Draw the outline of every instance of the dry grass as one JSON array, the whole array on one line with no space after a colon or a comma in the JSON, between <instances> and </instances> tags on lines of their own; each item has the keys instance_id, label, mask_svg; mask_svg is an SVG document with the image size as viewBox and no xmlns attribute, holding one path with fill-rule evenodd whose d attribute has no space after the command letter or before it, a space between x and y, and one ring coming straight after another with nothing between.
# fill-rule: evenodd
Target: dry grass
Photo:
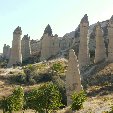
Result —
<instances>
[{"instance_id":1,"label":"dry grass","mask_svg":"<svg viewBox=\"0 0 113 113\"><path fill-rule=\"evenodd\" d=\"M88 87L87 90L88 96L87 100L84 104L84 108L79 111L75 112L78 113L102 113L104 111L109 111L111 106L113 106L113 86L110 84L106 84L102 86L103 85L95 85L95 84L93 85ZM7 77L10 76L10 72L14 74L21 72L22 72L22 70L16 69L0 69L0 98L4 96L6 96L12 93L13 88L18 86L19 85L10 84L6 83L5 79L2 79L3 76ZM57 59L48 62L44 62L35 64L32 66L35 66L38 72L42 73L46 71L55 63L59 62L63 64L65 67L67 64L67 60L63 59ZM113 73L113 63L110 64L106 66L101 70L97 72L94 76L95 78L91 80L93 81L97 81L98 77L107 77L109 75L110 77ZM32 85L27 86L23 85L24 90L27 91L32 89L36 87L40 87L43 83L42 84L38 84ZM66 109L60 110L56 113L71 113L67 107ZM34 113L34 111L30 110L28 110L24 112L27 113ZM18 112L16 113L20 113L22 112ZM1 110L0 113L2 113Z\"/></svg>"}]
</instances>

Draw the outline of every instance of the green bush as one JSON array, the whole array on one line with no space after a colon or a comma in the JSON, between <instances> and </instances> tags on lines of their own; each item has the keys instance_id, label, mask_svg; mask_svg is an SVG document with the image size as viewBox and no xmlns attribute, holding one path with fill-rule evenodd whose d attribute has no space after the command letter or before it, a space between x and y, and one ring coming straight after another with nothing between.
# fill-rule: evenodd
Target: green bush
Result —
<instances>
[{"instance_id":1,"label":"green bush","mask_svg":"<svg viewBox=\"0 0 113 113\"><path fill-rule=\"evenodd\" d=\"M64 73L64 67L59 61L58 63L54 63L51 68L52 74L55 75L60 75L58 74Z\"/></svg>"},{"instance_id":2,"label":"green bush","mask_svg":"<svg viewBox=\"0 0 113 113\"><path fill-rule=\"evenodd\" d=\"M3 113L7 113L5 112L11 113L15 111L19 111L23 109L24 101L24 92L22 87L17 87L19 88L14 89L13 94L12 94L5 98L5 97L2 99L0 103L1 103L0 106L3 110Z\"/></svg>"},{"instance_id":3,"label":"green bush","mask_svg":"<svg viewBox=\"0 0 113 113\"><path fill-rule=\"evenodd\" d=\"M86 93L83 91L82 91L79 93L74 92L72 95L72 105L71 106L72 110L78 110L82 108L83 107L83 103L86 99Z\"/></svg>"},{"instance_id":4,"label":"green bush","mask_svg":"<svg viewBox=\"0 0 113 113\"><path fill-rule=\"evenodd\" d=\"M25 70L30 70L31 72L35 70L36 68L34 65L30 64L22 68Z\"/></svg>"},{"instance_id":5,"label":"green bush","mask_svg":"<svg viewBox=\"0 0 113 113\"><path fill-rule=\"evenodd\" d=\"M36 84L36 83L35 79L30 78L32 79L29 80L29 84L32 85Z\"/></svg>"},{"instance_id":6,"label":"green bush","mask_svg":"<svg viewBox=\"0 0 113 113\"><path fill-rule=\"evenodd\" d=\"M32 74L32 78L38 83L51 81L52 80L52 76L51 73L41 73L35 72L33 73Z\"/></svg>"},{"instance_id":7,"label":"green bush","mask_svg":"<svg viewBox=\"0 0 113 113\"><path fill-rule=\"evenodd\" d=\"M61 101L64 106L61 107L63 107L67 105L67 99L66 92L65 83L59 76L55 76L52 78L53 84L54 82L55 86L56 84L61 94L62 98L62 100Z\"/></svg>"},{"instance_id":8,"label":"green bush","mask_svg":"<svg viewBox=\"0 0 113 113\"><path fill-rule=\"evenodd\" d=\"M48 83L46 84L45 84L38 89L35 89L25 95L25 99L26 103L25 107L26 109L28 108L38 111L40 113L49 113L49 111L52 111L58 109L61 105L62 107L61 100L61 95L57 87L57 86L52 83Z\"/></svg>"},{"instance_id":9,"label":"green bush","mask_svg":"<svg viewBox=\"0 0 113 113\"><path fill-rule=\"evenodd\" d=\"M9 76L9 79L10 83L21 84L25 84L26 82L26 77L24 73L17 73L19 74L15 75L14 74Z\"/></svg>"}]
</instances>

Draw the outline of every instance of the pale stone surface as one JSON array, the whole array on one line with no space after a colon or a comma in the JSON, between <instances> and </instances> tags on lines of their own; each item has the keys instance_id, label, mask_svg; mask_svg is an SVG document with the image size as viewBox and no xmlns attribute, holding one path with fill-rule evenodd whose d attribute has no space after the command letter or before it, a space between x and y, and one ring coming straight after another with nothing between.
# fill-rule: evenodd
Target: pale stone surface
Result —
<instances>
[{"instance_id":1,"label":"pale stone surface","mask_svg":"<svg viewBox=\"0 0 113 113\"><path fill-rule=\"evenodd\" d=\"M41 41L39 40L31 40L30 44L31 46L31 55L34 56L32 55L37 55L37 57L40 53L41 51Z\"/></svg>"},{"instance_id":2,"label":"pale stone surface","mask_svg":"<svg viewBox=\"0 0 113 113\"><path fill-rule=\"evenodd\" d=\"M3 51L3 56L5 59L9 59L10 57L11 50L9 45L4 44Z\"/></svg>"},{"instance_id":3,"label":"pale stone surface","mask_svg":"<svg viewBox=\"0 0 113 113\"><path fill-rule=\"evenodd\" d=\"M100 23L98 22L96 26L96 30L95 28L96 32L95 30L96 38L96 43L95 56L95 63L97 63L105 59L106 57L106 51L104 41L103 34Z\"/></svg>"},{"instance_id":4,"label":"pale stone surface","mask_svg":"<svg viewBox=\"0 0 113 113\"><path fill-rule=\"evenodd\" d=\"M75 54L74 50L71 49L69 53L68 70L67 68L66 79L66 87L67 101L67 105L70 105L72 103L71 96L73 93L73 92L77 91L75 92L80 92L82 90L81 79L80 74L79 67L76 55Z\"/></svg>"},{"instance_id":5,"label":"pale stone surface","mask_svg":"<svg viewBox=\"0 0 113 113\"><path fill-rule=\"evenodd\" d=\"M42 37L41 44L41 56L40 60L44 60L48 59L51 55L51 50L50 45L51 47L51 43L50 39L51 41L51 36L48 36L48 34L44 34Z\"/></svg>"},{"instance_id":6,"label":"pale stone surface","mask_svg":"<svg viewBox=\"0 0 113 113\"><path fill-rule=\"evenodd\" d=\"M30 57L31 53L30 39L30 37L28 37L28 33L27 35L24 35L23 39L22 37L21 45L22 49L21 47L22 53L22 59L23 61Z\"/></svg>"},{"instance_id":7,"label":"pale stone surface","mask_svg":"<svg viewBox=\"0 0 113 113\"><path fill-rule=\"evenodd\" d=\"M72 46L73 40L72 38L68 36L64 36L63 38L60 38L60 50L66 50L70 48Z\"/></svg>"},{"instance_id":8,"label":"pale stone surface","mask_svg":"<svg viewBox=\"0 0 113 113\"><path fill-rule=\"evenodd\" d=\"M13 34L13 39L12 44L11 53L8 65L8 67L11 67L13 64L22 63L22 59L21 48L21 38L22 32L21 27L18 26L14 31Z\"/></svg>"},{"instance_id":9,"label":"pale stone surface","mask_svg":"<svg viewBox=\"0 0 113 113\"><path fill-rule=\"evenodd\" d=\"M51 57L57 54L58 54L58 53L60 49L60 45L59 47L60 43L59 45L59 39L56 35L54 36L49 36L48 34L44 34L42 37L41 42L41 56L40 60L43 61L41 60L46 60Z\"/></svg>"},{"instance_id":10,"label":"pale stone surface","mask_svg":"<svg viewBox=\"0 0 113 113\"><path fill-rule=\"evenodd\" d=\"M87 36L88 34L88 28L89 26L88 17L85 13L85 15L82 19L80 23L80 37L79 52L78 57L80 69L84 66L88 65L90 62L89 57L88 42Z\"/></svg>"},{"instance_id":11,"label":"pale stone surface","mask_svg":"<svg viewBox=\"0 0 113 113\"><path fill-rule=\"evenodd\" d=\"M108 49L108 62L113 62L113 16L112 16L109 21L108 26L108 36L109 40Z\"/></svg>"}]
</instances>

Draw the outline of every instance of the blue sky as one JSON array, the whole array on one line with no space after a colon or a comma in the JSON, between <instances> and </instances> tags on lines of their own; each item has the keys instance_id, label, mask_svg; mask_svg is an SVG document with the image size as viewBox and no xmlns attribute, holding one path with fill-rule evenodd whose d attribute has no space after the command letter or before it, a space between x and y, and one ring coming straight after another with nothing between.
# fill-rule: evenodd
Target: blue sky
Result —
<instances>
[{"instance_id":1,"label":"blue sky","mask_svg":"<svg viewBox=\"0 0 113 113\"><path fill-rule=\"evenodd\" d=\"M84 14L88 14L89 18L89 23L92 24L98 21L102 21L110 18L113 14L113 0L0 0L0 52L2 52L3 45L5 44L5 43L10 45L11 46L13 36L13 32L16 27L18 26L22 27L22 38L23 36L23 35L28 34L30 35L31 39L40 39L47 24L50 24L52 28L53 32L53 34L58 34L59 36L63 36L65 33L73 31L78 25L80 22L80 21Z\"/></svg>"}]
</instances>

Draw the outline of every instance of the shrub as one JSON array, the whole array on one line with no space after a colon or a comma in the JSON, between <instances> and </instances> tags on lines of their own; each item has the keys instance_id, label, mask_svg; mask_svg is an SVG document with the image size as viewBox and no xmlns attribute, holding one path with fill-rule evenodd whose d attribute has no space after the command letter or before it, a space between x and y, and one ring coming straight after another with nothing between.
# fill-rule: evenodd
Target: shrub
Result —
<instances>
[{"instance_id":1,"label":"shrub","mask_svg":"<svg viewBox=\"0 0 113 113\"><path fill-rule=\"evenodd\" d=\"M1 101L1 106L0 106L3 110L3 113L7 113L5 112L11 113L15 111L19 111L23 109L24 99L24 92L22 87L17 87L19 88L14 89L13 94L12 94L5 98L5 96Z\"/></svg>"},{"instance_id":2,"label":"shrub","mask_svg":"<svg viewBox=\"0 0 113 113\"><path fill-rule=\"evenodd\" d=\"M10 71L9 74L13 74L15 72Z\"/></svg>"},{"instance_id":3,"label":"shrub","mask_svg":"<svg viewBox=\"0 0 113 113\"><path fill-rule=\"evenodd\" d=\"M60 75L58 74L64 73L64 67L59 61L58 63L54 63L51 68L52 74L55 75Z\"/></svg>"},{"instance_id":4,"label":"shrub","mask_svg":"<svg viewBox=\"0 0 113 113\"><path fill-rule=\"evenodd\" d=\"M25 84L26 82L26 77L24 73L17 73L19 74L15 75L14 74L9 76L9 79L10 83L14 83L19 84L17 83L22 84L20 83Z\"/></svg>"},{"instance_id":5,"label":"shrub","mask_svg":"<svg viewBox=\"0 0 113 113\"><path fill-rule=\"evenodd\" d=\"M29 80L29 84L32 85L36 84L36 83L35 79L30 78L32 79Z\"/></svg>"},{"instance_id":6,"label":"shrub","mask_svg":"<svg viewBox=\"0 0 113 113\"><path fill-rule=\"evenodd\" d=\"M72 110L78 110L82 108L83 107L83 103L86 99L86 93L83 91L82 91L79 93L74 92L72 95L72 105L71 106Z\"/></svg>"},{"instance_id":7,"label":"shrub","mask_svg":"<svg viewBox=\"0 0 113 113\"><path fill-rule=\"evenodd\" d=\"M2 68L6 68L7 66L8 60L2 60L4 61L0 61L0 67Z\"/></svg>"},{"instance_id":8,"label":"shrub","mask_svg":"<svg viewBox=\"0 0 113 113\"><path fill-rule=\"evenodd\" d=\"M26 94L25 98L26 102L26 108L34 109L35 110L39 112L40 113L49 113L47 112L52 111L58 109L61 105L62 107L61 100L61 95L57 87L57 86L52 83L49 83L45 84L38 89L35 89L30 92Z\"/></svg>"},{"instance_id":9,"label":"shrub","mask_svg":"<svg viewBox=\"0 0 113 113\"><path fill-rule=\"evenodd\" d=\"M67 105L67 98L66 93L65 82L58 76L54 76L54 78L52 78L53 84L54 82L55 86L56 84L61 94L62 98L61 102L62 102L64 106L61 107L63 107Z\"/></svg>"},{"instance_id":10,"label":"shrub","mask_svg":"<svg viewBox=\"0 0 113 113\"><path fill-rule=\"evenodd\" d=\"M24 73L20 73L15 75L14 74L9 76L9 81L10 83L21 84L25 84L26 82L26 78Z\"/></svg>"},{"instance_id":11,"label":"shrub","mask_svg":"<svg viewBox=\"0 0 113 113\"><path fill-rule=\"evenodd\" d=\"M26 70L30 70L31 72L35 70L36 68L34 65L30 64L26 66L22 69Z\"/></svg>"},{"instance_id":12,"label":"shrub","mask_svg":"<svg viewBox=\"0 0 113 113\"><path fill-rule=\"evenodd\" d=\"M52 80L52 78L51 73L41 73L36 72L32 73L32 78L38 83L43 82L47 82Z\"/></svg>"}]
</instances>

